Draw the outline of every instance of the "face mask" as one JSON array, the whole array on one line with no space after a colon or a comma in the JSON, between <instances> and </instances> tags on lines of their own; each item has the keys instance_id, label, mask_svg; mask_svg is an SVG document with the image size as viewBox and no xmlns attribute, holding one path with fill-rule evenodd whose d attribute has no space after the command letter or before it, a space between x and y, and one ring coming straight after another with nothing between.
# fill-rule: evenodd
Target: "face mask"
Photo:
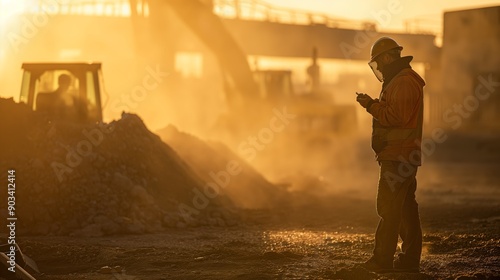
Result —
<instances>
[{"instance_id":1,"label":"face mask","mask_svg":"<svg viewBox=\"0 0 500 280\"><path fill-rule=\"evenodd\" d=\"M371 69L377 78L380 82L383 82L383 76L382 72L381 72L376 68L378 68L377 63L376 61L372 61L368 63Z\"/></svg>"}]
</instances>

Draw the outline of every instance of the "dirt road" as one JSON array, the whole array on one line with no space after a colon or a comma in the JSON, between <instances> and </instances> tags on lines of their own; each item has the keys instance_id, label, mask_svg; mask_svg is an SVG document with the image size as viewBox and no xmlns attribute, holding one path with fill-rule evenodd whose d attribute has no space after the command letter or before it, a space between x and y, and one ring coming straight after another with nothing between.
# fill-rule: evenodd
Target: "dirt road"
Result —
<instances>
[{"instance_id":1,"label":"dirt road","mask_svg":"<svg viewBox=\"0 0 500 280\"><path fill-rule=\"evenodd\" d=\"M145 235L91 238L84 239L67 237L23 237L21 243L25 252L36 260L43 274L38 279L188 279L498 279L500 275L500 210L497 204L488 206L440 204L421 207L424 232L424 249L421 274L390 274L376 275L357 268L353 265L368 259L373 245L373 232L377 219L370 201L359 201L338 197L330 202L326 201L293 209L283 209L274 212L264 211L245 212L241 218L241 224L233 227L206 227L176 230L164 233ZM106 273L104 266L121 268Z\"/></svg>"}]
</instances>

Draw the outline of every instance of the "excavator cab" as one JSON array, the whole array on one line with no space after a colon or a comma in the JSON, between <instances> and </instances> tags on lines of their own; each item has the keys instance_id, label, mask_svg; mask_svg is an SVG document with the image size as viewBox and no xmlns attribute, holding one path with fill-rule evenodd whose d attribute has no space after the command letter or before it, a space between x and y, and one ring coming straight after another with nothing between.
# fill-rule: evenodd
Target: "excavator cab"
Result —
<instances>
[{"instance_id":1,"label":"excavator cab","mask_svg":"<svg viewBox=\"0 0 500 280\"><path fill-rule=\"evenodd\" d=\"M347 134L352 133L356 130L357 119L356 118L356 106L349 104L335 104L331 92L319 89L303 92L295 91L292 81L292 71L288 70L272 69L258 70L253 72L254 79L258 87L261 100L272 107L279 105L285 105L290 113L296 115L294 122L290 126L288 131L293 131L299 133L303 139L309 142L322 142L332 134L336 135L343 133Z\"/></svg>"},{"instance_id":2,"label":"excavator cab","mask_svg":"<svg viewBox=\"0 0 500 280\"><path fill-rule=\"evenodd\" d=\"M22 67L23 71L23 76L20 97L20 102L26 103L31 109L45 114L52 120L59 120L85 123L102 121L101 90L101 63L23 63Z\"/></svg>"},{"instance_id":3,"label":"excavator cab","mask_svg":"<svg viewBox=\"0 0 500 280\"><path fill-rule=\"evenodd\" d=\"M292 97L294 93L293 90L292 80L291 78L292 72L288 70L257 70L253 72L254 79L259 89L260 94L261 98L272 101L273 100L279 100L286 99Z\"/></svg>"}]
</instances>

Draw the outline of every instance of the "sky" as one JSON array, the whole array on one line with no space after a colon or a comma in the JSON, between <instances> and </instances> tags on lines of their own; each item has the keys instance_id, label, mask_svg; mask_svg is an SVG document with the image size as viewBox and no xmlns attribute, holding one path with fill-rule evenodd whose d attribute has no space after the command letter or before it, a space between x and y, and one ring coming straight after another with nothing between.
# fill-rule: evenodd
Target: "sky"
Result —
<instances>
[{"instance_id":1,"label":"sky","mask_svg":"<svg viewBox=\"0 0 500 280\"><path fill-rule=\"evenodd\" d=\"M405 31L405 20L419 20L420 29L434 29L432 31L436 33L441 33L442 25L442 15L444 11L449 11L491 6L500 6L500 0L428 0L414 1L410 0L318 0L265 0L263 1L276 6L318 12L341 18L357 20L371 20L377 22L380 30L391 31ZM385 10L389 12L392 9L390 20L378 20Z\"/></svg>"}]
</instances>

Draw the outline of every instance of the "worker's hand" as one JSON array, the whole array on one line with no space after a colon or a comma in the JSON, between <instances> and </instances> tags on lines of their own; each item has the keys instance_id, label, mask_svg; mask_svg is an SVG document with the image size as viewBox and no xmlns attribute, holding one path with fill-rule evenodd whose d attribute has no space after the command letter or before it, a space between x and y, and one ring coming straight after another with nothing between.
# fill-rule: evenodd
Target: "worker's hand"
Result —
<instances>
[{"instance_id":1,"label":"worker's hand","mask_svg":"<svg viewBox=\"0 0 500 280\"><path fill-rule=\"evenodd\" d=\"M356 100L363 108L367 109L375 102L377 102L377 100L372 99L369 95L362 93L360 94L358 94Z\"/></svg>"}]
</instances>

